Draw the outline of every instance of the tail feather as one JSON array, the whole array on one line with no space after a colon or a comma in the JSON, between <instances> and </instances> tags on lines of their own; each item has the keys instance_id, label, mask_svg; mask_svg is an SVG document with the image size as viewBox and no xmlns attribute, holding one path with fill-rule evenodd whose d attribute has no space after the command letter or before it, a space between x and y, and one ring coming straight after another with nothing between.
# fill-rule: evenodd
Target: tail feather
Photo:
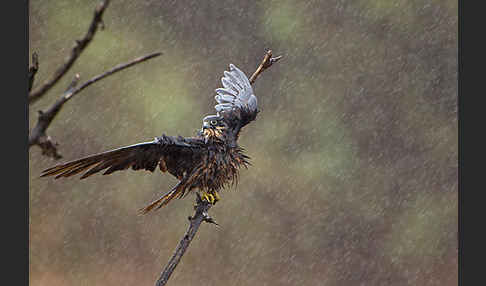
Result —
<instances>
[{"instance_id":1,"label":"tail feather","mask_svg":"<svg viewBox=\"0 0 486 286\"><path fill-rule=\"evenodd\" d=\"M198 176L201 172L203 168L202 164L192 171L190 175L187 175L176 185L167 193L144 208L140 209L140 214L145 214L153 209L156 210L169 203L173 199L177 196L181 199L185 194L187 195L193 189L192 185L194 181ZM187 186L189 188L186 193Z\"/></svg>"},{"instance_id":2,"label":"tail feather","mask_svg":"<svg viewBox=\"0 0 486 286\"><path fill-rule=\"evenodd\" d=\"M170 191L165 194L158 199L154 201L147 206L139 210L140 214L145 214L152 210L156 210L166 205L182 191L181 185L179 182L177 185L173 187Z\"/></svg>"}]
</instances>

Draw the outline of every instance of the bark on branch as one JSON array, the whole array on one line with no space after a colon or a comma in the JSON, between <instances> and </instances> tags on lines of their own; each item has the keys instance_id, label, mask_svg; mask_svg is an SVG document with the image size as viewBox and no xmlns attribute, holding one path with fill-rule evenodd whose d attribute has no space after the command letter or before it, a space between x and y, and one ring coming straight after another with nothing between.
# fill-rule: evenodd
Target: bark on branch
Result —
<instances>
[{"instance_id":1,"label":"bark on branch","mask_svg":"<svg viewBox=\"0 0 486 286\"><path fill-rule=\"evenodd\" d=\"M103 0L98 6L95 10L93 19L87 32L84 37L80 40L76 40L75 46L72 49L70 55L61 67L59 67L51 78L43 83L42 85L33 91L29 93L28 99L29 105L36 101L41 97L49 90L67 73L74 63L78 58L91 41L98 29L99 25L102 25L102 16L110 1L111 0ZM31 80L33 83L33 75Z\"/></svg>"},{"instance_id":2,"label":"bark on branch","mask_svg":"<svg viewBox=\"0 0 486 286\"><path fill-rule=\"evenodd\" d=\"M36 72L37 73L39 65L38 60L38 56L36 52L35 51L32 55L32 65L29 69L28 75L29 81L28 91L30 92L32 88L35 76Z\"/></svg>"},{"instance_id":3,"label":"bark on branch","mask_svg":"<svg viewBox=\"0 0 486 286\"><path fill-rule=\"evenodd\" d=\"M183 237L179 243L173 255L164 269L156 283L157 286L165 285L181 259L197 232L202 222L204 221L218 225L208 214L208 210L211 208L211 204L201 199L197 192L196 200L195 213L193 217L188 217L190 224L188 229Z\"/></svg>"},{"instance_id":4,"label":"bark on branch","mask_svg":"<svg viewBox=\"0 0 486 286\"><path fill-rule=\"evenodd\" d=\"M39 115L37 123L29 135L29 148L34 145L38 145L42 150L42 154L58 159L62 158L57 149L58 144L52 140L52 138L46 134L46 130L50 125L65 103L78 93L92 84L117 72L160 55L161 55L160 51L145 56L139 57L129 62L122 64L120 64L105 72L92 78L77 87L79 79L79 74L77 74L68 88L62 96L46 111L39 111Z\"/></svg>"},{"instance_id":5,"label":"bark on branch","mask_svg":"<svg viewBox=\"0 0 486 286\"><path fill-rule=\"evenodd\" d=\"M202 201L198 193L196 193L196 200L195 213L193 217L189 217L190 224L188 229L180 241L173 255L170 259L156 282L155 286L164 286L167 282L187 249L189 245L195 236L202 222L217 224L214 219L209 216L208 211L213 206L205 201ZM266 69L282 58L282 56L272 58L272 51L268 49L262 61L253 74L250 79L250 83L253 84L258 76Z\"/></svg>"},{"instance_id":6,"label":"bark on branch","mask_svg":"<svg viewBox=\"0 0 486 286\"><path fill-rule=\"evenodd\" d=\"M253 84L257 78L263 71L271 66L282 58L282 56L272 57L272 50L268 50L265 55L264 58L260 64L257 68L257 69L250 78L249 80L251 84Z\"/></svg>"}]
</instances>

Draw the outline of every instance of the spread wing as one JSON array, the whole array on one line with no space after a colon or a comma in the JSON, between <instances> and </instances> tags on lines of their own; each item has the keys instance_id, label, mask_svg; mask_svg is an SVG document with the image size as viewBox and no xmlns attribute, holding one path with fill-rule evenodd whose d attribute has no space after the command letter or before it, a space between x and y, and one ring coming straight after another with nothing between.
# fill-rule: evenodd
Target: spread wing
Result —
<instances>
[{"instance_id":1,"label":"spread wing","mask_svg":"<svg viewBox=\"0 0 486 286\"><path fill-rule=\"evenodd\" d=\"M199 140L190 138L174 137L162 135L149 142L145 142L116 149L83 158L55 166L42 172L41 177L48 176L57 176L54 178L68 177L85 171L80 180L106 169L103 175L107 175L120 170L125 170L131 167L134 170L147 170L153 172L158 164L162 173L167 171L177 177L182 177L184 171L194 163L200 150Z\"/></svg>"},{"instance_id":2,"label":"spread wing","mask_svg":"<svg viewBox=\"0 0 486 286\"><path fill-rule=\"evenodd\" d=\"M215 98L218 103L215 108L219 114L225 117L236 117L239 121L240 128L256 118L256 115L258 111L257 100L247 76L239 69L235 65L231 64L229 65L230 71L224 71L224 75L221 79L223 87L215 90L217 94Z\"/></svg>"}]
</instances>

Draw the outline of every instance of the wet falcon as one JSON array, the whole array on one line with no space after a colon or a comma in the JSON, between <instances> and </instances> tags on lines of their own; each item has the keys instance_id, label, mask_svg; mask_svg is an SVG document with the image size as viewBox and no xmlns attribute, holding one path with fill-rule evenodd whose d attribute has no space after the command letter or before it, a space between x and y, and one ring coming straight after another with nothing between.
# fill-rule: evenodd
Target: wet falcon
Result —
<instances>
[{"instance_id":1,"label":"wet falcon","mask_svg":"<svg viewBox=\"0 0 486 286\"><path fill-rule=\"evenodd\" d=\"M215 98L217 102L215 106L217 114L204 117L201 129L195 137L178 137L162 135L149 142L140 143L104 152L55 166L43 171L41 176L69 177L79 173L84 172L80 178L83 179L104 170L103 175L107 175L116 171L129 169L154 171L158 166L161 172L167 172L176 177L179 181L172 189L142 209L142 214L160 208L175 198L181 198L194 190L200 192L201 198L209 203L213 204L221 198L218 194L224 187L237 182L239 169L248 165L249 157L244 154L243 149L236 143L241 129L256 118L258 112L257 101L248 78L242 71L231 63L228 71L224 71L224 75L221 79L223 88L217 88Z\"/></svg>"}]
</instances>

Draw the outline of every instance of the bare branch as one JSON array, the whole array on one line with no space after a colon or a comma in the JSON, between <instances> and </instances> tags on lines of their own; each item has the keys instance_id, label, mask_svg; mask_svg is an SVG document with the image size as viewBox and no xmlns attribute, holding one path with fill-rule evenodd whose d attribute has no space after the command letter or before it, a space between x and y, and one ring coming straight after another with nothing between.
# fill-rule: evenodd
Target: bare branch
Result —
<instances>
[{"instance_id":1,"label":"bare branch","mask_svg":"<svg viewBox=\"0 0 486 286\"><path fill-rule=\"evenodd\" d=\"M93 19L87 32L84 37L80 40L76 40L76 44L73 48L69 57L64 63L54 74L51 79L47 80L43 85L33 91L29 94L28 99L29 105L36 101L42 96L51 88L67 73L74 63L79 57L83 51L92 40L99 26L102 21L102 16L110 1L108 0L103 0L98 6L95 10Z\"/></svg>"},{"instance_id":2,"label":"bare branch","mask_svg":"<svg viewBox=\"0 0 486 286\"><path fill-rule=\"evenodd\" d=\"M257 78L263 71L271 66L282 58L282 56L274 57L272 57L272 50L268 50L264 58L260 64L257 68L257 69L250 78L249 80L251 84L253 84Z\"/></svg>"},{"instance_id":3,"label":"bare branch","mask_svg":"<svg viewBox=\"0 0 486 286\"><path fill-rule=\"evenodd\" d=\"M29 136L29 148L34 145L40 146L43 151L43 154L58 159L62 157L57 151L58 144L52 141L52 140L46 133L47 128L48 128L65 103L82 90L92 84L117 72L130 67L136 64L141 63L162 54L161 51L137 58L127 63L121 64L101 74L94 77L77 87L76 87L79 80L79 74L77 74L61 98L59 98L46 112L40 111L39 112L38 122L32 130Z\"/></svg>"},{"instance_id":4,"label":"bare branch","mask_svg":"<svg viewBox=\"0 0 486 286\"><path fill-rule=\"evenodd\" d=\"M36 52L35 51L32 55L32 65L29 69L28 75L29 81L28 91L30 92L32 88L35 76L36 72L37 73L39 65L38 60L38 56Z\"/></svg>"},{"instance_id":5,"label":"bare branch","mask_svg":"<svg viewBox=\"0 0 486 286\"><path fill-rule=\"evenodd\" d=\"M213 218L209 216L208 212L212 205L206 202L201 200L199 193L196 193L196 200L195 213L193 217L189 217L190 224L188 229L183 237L180 241L173 255L165 267L155 285L158 286L164 286L177 266L192 240L195 236L199 228L200 224L204 221L218 225ZM259 66L250 79L250 83L253 84L258 76L266 69L282 58L282 56L272 58L272 51L268 50Z\"/></svg>"},{"instance_id":6,"label":"bare branch","mask_svg":"<svg viewBox=\"0 0 486 286\"><path fill-rule=\"evenodd\" d=\"M132 66L148 60L152 58L156 57L162 54L161 52L157 52L148 55L137 58L127 63L121 64L118 65L100 75L96 76L85 82L77 88L73 89L71 93L66 96L66 100L68 100L73 96L78 93L85 88L94 83L108 76L124 69L128 68Z\"/></svg>"},{"instance_id":7,"label":"bare branch","mask_svg":"<svg viewBox=\"0 0 486 286\"><path fill-rule=\"evenodd\" d=\"M200 226L203 221L216 224L214 220L208 215L208 211L212 205L206 201L202 201L198 193L196 199L195 213L193 217L189 217L190 224L188 229L183 237L179 243L173 255L164 269L156 283L156 286L161 286L166 285L167 282L183 256L189 245L195 236Z\"/></svg>"}]
</instances>

